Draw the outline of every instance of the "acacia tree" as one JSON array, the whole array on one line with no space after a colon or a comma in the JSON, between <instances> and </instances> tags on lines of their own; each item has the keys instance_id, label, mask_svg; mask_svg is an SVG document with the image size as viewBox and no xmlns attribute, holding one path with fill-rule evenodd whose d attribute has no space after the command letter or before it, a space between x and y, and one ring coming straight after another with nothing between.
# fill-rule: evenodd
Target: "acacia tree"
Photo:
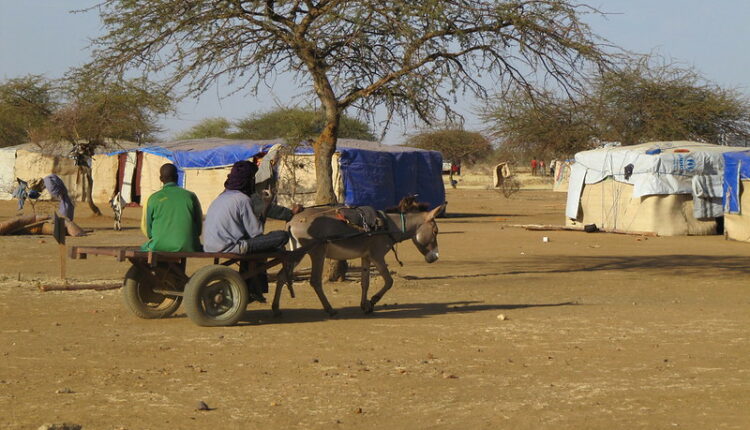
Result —
<instances>
[{"instance_id":1,"label":"acacia tree","mask_svg":"<svg viewBox=\"0 0 750 430\"><path fill-rule=\"evenodd\" d=\"M504 141L505 145L525 151L528 155L532 152L570 155L578 151L591 148L592 143L598 141L615 141L628 145L651 141L691 140L721 144L726 144L733 140L746 141L750 139L750 100L736 90L722 88L705 80L693 69L671 64L655 63L650 57L638 57L618 70L609 70L594 78L584 92L572 98L563 97L550 92L532 97L522 91L517 91L490 105L483 114L483 118L490 123L493 134Z\"/></svg>"},{"instance_id":2,"label":"acacia tree","mask_svg":"<svg viewBox=\"0 0 750 430\"><path fill-rule=\"evenodd\" d=\"M519 153L526 157L538 156L542 154L555 155L571 154L589 148L593 139L598 136L598 128L590 105L585 97L570 98L547 92L531 96L525 91L513 91L508 95L495 102L483 112L482 117L490 126L490 132L501 141L503 149Z\"/></svg>"},{"instance_id":3,"label":"acacia tree","mask_svg":"<svg viewBox=\"0 0 750 430\"><path fill-rule=\"evenodd\" d=\"M492 153L493 149L489 140L480 133L448 128L420 133L411 137L407 141L407 145L423 149L433 150L441 152L446 160L456 163L473 163L487 157Z\"/></svg>"},{"instance_id":4,"label":"acacia tree","mask_svg":"<svg viewBox=\"0 0 750 430\"><path fill-rule=\"evenodd\" d=\"M603 140L619 141L626 145L658 140L692 140L720 144L730 137L750 138L750 100L738 91L721 87L707 81L693 68L673 64L655 63L655 58L643 57L635 60L622 69L605 72L594 81L591 99L592 113L596 118L600 135Z\"/></svg>"},{"instance_id":5,"label":"acacia tree","mask_svg":"<svg viewBox=\"0 0 750 430\"><path fill-rule=\"evenodd\" d=\"M20 78L8 79L0 85L0 147L16 145L30 141L36 131L49 119L57 105L52 83L41 75L28 75Z\"/></svg>"},{"instance_id":6,"label":"acacia tree","mask_svg":"<svg viewBox=\"0 0 750 430\"><path fill-rule=\"evenodd\" d=\"M85 197L92 211L98 216L102 213L94 203L91 195L93 180L90 167L90 161L97 148L105 145L108 141L120 139L140 143L152 139L155 133L161 131L157 124L158 116L172 111L174 102L168 91L159 86L141 79L113 82L102 82L89 79L85 76L73 74L61 84L63 103L51 116L46 135L52 138L65 140L73 146L73 154L81 174L86 180Z\"/></svg>"},{"instance_id":7,"label":"acacia tree","mask_svg":"<svg viewBox=\"0 0 750 430\"><path fill-rule=\"evenodd\" d=\"M567 90L575 86L588 64L603 65L605 56L599 40L582 20L582 15L597 11L571 0L381 0L103 0L96 8L104 22L105 34L93 41L93 62L85 67L89 72L120 74L134 69L148 75L161 73L172 87L182 84L186 95L199 95L219 82L252 91L288 72L300 84L309 86L325 113L325 126L314 142L318 203L334 202L331 159L335 149L342 113L351 107L371 114L379 105L386 109L388 117L417 118L430 123L443 114L447 119L457 116L451 107L457 94L486 98L488 85L494 90L515 82L533 92L535 79L555 81Z\"/></svg>"},{"instance_id":8,"label":"acacia tree","mask_svg":"<svg viewBox=\"0 0 750 430\"><path fill-rule=\"evenodd\" d=\"M303 139L313 139L321 134L326 125L325 113L311 109L289 108L280 108L267 112L254 114L236 122L237 131L233 136L238 138L255 139L271 139L278 138ZM374 136L366 122L346 115L341 115L338 130L338 138L347 138L367 140L375 140Z\"/></svg>"},{"instance_id":9,"label":"acacia tree","mask_svg":"<svg viewBox=\"0 0 750 430\"><path fill-rule=\"evenodd\" d=\"M232 137L232 131L231 133L232 123L224 117L216 117L214 118L207 118L202 120L187 130L180 133L176 136L176 140L194 139L209 138L213 137L220 138L227 138Z\"/></svg>"}]
</instances>

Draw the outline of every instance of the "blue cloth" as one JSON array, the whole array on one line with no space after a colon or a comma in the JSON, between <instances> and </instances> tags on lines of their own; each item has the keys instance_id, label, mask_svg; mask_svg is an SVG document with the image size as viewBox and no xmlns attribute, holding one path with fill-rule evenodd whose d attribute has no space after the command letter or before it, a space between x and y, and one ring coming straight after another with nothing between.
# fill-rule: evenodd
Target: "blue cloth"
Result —
<instances>
[{"instance_id":1,"label":"blue cloth","mask_svg":"<svg viewBox=\"0 0 750 430\"><path fill-rule=\"evenodd\" d=\"M352 206L371 206L379 210L396 206L403 197L411 195L418 195L418 201L429 203L431 209L445 203L445 191L442 179L442 156L439 152L420 150L396 152L374 151L344 147L336 149L341 153L340 164L345 189L344 204Z\"/></svg>"},{"instance_id":2,"label":"blue cloth","mask_svg":"<svg viewBox=\"0 0 750 430\"><path fill-rule=\"evenodd\" d=\"M66 217L69 220L73 221L74 213L74 206L68 194L67 188L62 180L54 173L43 178L44 185L51 195L52 197L60 200L60 204L58 210L59 215Z\"/></svg>"},{"instance_id":3,"label":"blue cloth","mask_svg":"<svg viewBox=\"0 0 750 430\"><path fill-rule=\"evenodd\" d=\"M246 254L250 249L251 239L262 234L262 226L253 212L251 198L242 192L235 190L224 190L211 204L206 214L203 231L204 251L209 252L216 252Z\"/></svg>"},{"instance_id":4,"label":"blue cloth","mask_svg":"<svg viewBox=\"0 0 750 430\"><path fill-rule=\"evenodd\" d=\"M723 154L724 162L723 193L723 205L725 213L741 213L739 196L742 180L750 179L750 151L744 151L740 152L727 152Z\"/></svg>"},{"instance_id":5,"label":"blue cloth","mask_svg":"<svg viewBox=\"0 0 750 430\"><path fill-rule=\"evenodd\" d=\"M238 161L247 160L251 158L263 150L263 146L255 145L236 144L234 145L225 145L205 150L193 151L184 151L176 150L172 152L172 156L176 165L181 168L196 168L212 166L228 166L233 164Z\"/></svg>"}]
</instances>

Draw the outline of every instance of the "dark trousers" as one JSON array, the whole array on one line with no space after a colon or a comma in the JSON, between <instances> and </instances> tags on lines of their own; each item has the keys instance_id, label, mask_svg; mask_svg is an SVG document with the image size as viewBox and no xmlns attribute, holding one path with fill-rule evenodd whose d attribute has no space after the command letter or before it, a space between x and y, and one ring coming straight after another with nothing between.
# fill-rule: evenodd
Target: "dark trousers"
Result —
<instances>
[{"instance_id":1,"label":"dark trousers","mask_svg":"<svg viewBox=\"0 0 750 430\"><path fill-rule=\"evenodd\" d=\"M256 253L276 251L281 249L285 246L289 239L289 235L286 231L281 230L270 232L266 234L262 234L248 240L248 254ZM268 278L266 273L264 272L248 280L248 286L252 292L261 293L268 293ZM241 271L247 270L246 262L241 264ZM242 266L245 265L244 270Z\"/></svg>"},{"instance_id":2,"label":"dark trousers","mask_svg":"<svg viewBox=\"0 0 750 430\"><path fill-rule=\"evenodd\" d=\"M275 251L283 248L289 240L289 236L287 232L282 230L272 231L266 234L262 234L248 240L248 253L256 253L266 251Z\"/></svg>"}]
</instances>

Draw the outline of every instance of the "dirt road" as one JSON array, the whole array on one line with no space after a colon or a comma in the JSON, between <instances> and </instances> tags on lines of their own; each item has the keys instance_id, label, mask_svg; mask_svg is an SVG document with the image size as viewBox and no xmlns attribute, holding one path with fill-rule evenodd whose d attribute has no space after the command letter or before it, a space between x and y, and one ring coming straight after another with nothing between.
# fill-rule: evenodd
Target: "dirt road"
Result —
<instances>
[{"instance_id":1,"label":"dirt road","mask_svg":"<svg viewBox=\"0 0 750 430\"><path fill-rule=\"evenodd\" d=\"M398 247L404 268L388 258L397 282L371 316L360 313L356 281L326 285L330 300L340 311L338 318L327 318L309 286L299 282L295 301L284 295L282 319L272 318L269 305L251 305L241 326L226 328L203 328L193 325L181 311L166 320L138 320L121 305L119 291L40 292L37 286L53 282L58 272L57 246L50 237L0 237L0 429L35 429L44 423L78 423L85 429L416 428L598 428L750 428L750 244L726 241L721 237L646 238L623 235L528 231L507 226L526 223L561 223L565 195L544 191L522 191L508 200L492 190L448 190L450 217L440 220L440 261L429 266L409 242ZM111 218L88 218L79 204L79 225L96 230L91 236L70 240L71 244L139 244L143 240L137 228L139 209L126 209L124 232L111 231ZM119 280L128 266L103 256L68 263L69 276L80 282ZM0 202L0 219L15 214L12 202ZM201 400L214 410L196 410Z\"/></svg>"}]
</instances>

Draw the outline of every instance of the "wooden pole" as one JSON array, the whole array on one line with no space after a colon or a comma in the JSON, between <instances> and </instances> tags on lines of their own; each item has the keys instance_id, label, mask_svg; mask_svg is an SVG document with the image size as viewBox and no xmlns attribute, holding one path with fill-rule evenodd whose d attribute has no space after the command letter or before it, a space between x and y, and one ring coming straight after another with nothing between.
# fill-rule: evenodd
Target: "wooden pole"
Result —
<instances>
[{"instance_id":1,"label":"wooden pole","mask_svg":"<svg viewBox=\"0 0 750 430\"><path fill-rule=\"evenodd\" d=\"M61 278L63 282L64 286L65 285L67 284L66 273L66 256L67 258L66 248L65 244L59 244L60 261L61 267Z\"/></svg>"}]
</instances>

